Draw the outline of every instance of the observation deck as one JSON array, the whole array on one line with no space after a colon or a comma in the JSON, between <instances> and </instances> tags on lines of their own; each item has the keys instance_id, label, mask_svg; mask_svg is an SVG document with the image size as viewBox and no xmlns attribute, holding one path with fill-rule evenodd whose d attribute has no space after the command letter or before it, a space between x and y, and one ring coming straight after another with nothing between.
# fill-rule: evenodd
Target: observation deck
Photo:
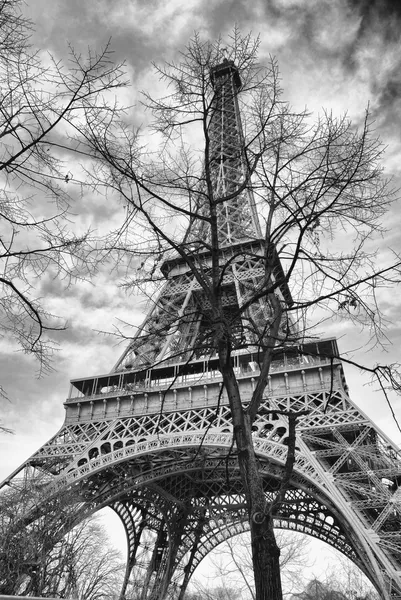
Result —
<instances>
[{"instance_id":1,"label":"observation deck","mask_svg":"<svg viewBox=\"0 0 401 600\"><path fill-rule=\"evenodd\" d=\"M164 412L222 404L228 404L228 397L222 387L222 377L218 367L218 357L214 356L202 358L188 363L164 364L140 371L127 370L91 377L72 380L69 396L65 403L67 422L112 419L120 416ZM275 352L270 371L266 393L269 398L303 394L309 391L337 389L346 387L343 371L335 339L328 339L288 348ZM238 351L233 356L233 367L238 380L243 403L250 401L260 370L260 357L255 353Z\"/></svg>"}]
</instances>

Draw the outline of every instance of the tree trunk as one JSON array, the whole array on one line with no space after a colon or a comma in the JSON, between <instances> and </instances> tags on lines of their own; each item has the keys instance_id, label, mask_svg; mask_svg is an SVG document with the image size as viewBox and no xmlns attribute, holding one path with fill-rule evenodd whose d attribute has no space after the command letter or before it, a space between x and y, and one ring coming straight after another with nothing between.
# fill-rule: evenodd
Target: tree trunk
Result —
<instances>
[{"instance_id":1,"label":"tree trunk","mask_svg":"<svg viewBox=\"0 0 401 600\"><path fill-rule=\"evenodd\" d=\"M265 514L263 522L259 524L252 521L251 526L252 558L254 574L256 596L256 600L282 600L282 593L280 563L280 549L277 544L273 527L273 519L270 514Z\"/></svg>"},{"instance_id":2,"label":"tree trunk","mask_svg":"<svg viewBox=\"0 0 401 600\"><path fill-rule=\"evenodd\" d=\"M243 478L246 482L248 510L250 525L252 548L252 558L255 582L256 600L282 600L282 593L280 567L280 550L276 542L273 526L273 520L266 502L263 486L263 482L259 472L257 461L254 450L250 422L245 414L245 436L241 436L244 443L243 449L239 453L239 463Z\"/></svg>"},{"instance_id":3,"label":"tree trunk","mask_svg":"<svg viewBox=\"0 0 401 600\"><path fill-rule=\"evenodd\" d=\"M240 398L238 386L233 369L231 365L227 351L221 348L219 354L222 373L230 404L233 422L235 442L237 446L239 466L247 502L252 544L252 558L255 582L256 600L282 600L282 593L279 556L280 550L276 542L273 526L273 520L266 502L262 479L260 475L253 445L250 417L245 411Z\"/></svg>"}]
</instances>

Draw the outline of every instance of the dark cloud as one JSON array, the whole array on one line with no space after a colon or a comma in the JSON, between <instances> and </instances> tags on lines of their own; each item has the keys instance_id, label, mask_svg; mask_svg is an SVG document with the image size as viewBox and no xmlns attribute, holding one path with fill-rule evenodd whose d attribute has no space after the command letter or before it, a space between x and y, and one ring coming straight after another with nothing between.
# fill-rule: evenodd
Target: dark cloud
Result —
<instances>
[{"instance_id":1,"label":"dark cloud","mask_svg":"<svg viewBox=\"0 0 401 600\"><path fill-rule=\"evenodd\" d=\"M382 133L391 138L395 132L393 128L401 122L401 74L399 70L401 67L401 63L382 85L378 86L377 102L377 106L374 112L374 116L381 126Z\"/></svg>"},{"instance_id":2,"label":"dark cloud","mask_svg":"<svg viewBox=\"0 0 401 600\"><path fill-rule=\"evenodd\" d=\"M126 293L118 287L119 280L110 274L106 285L104 281L100 275L93 277L92 281L83 281L73 282L69 284L62 278L53 276L49 273L45 273L37 283L37 292L40 297L49 300L63 298L64 301L73 300L79 307L82 312L108 308L111 306L118 308L125 309L129 306L130 301Z\"/></svg>"},{"instance_id":3,"label":"dark cloud","mask_svg":"<svg viewBox=\"0 0 401 600\"><path fill-rule=\"evenodd\" d=\"M52 3L49 11L47 0L29 1L29 12L35 23L36 32L33 40L59 56L66 56L67 41L79 52L85 55L88 48L100 49L111 39L112 59L116 62L124 61L135 70L136 75L147 70L153 61L173 54L187 41L189 36L200 23L200 12L195 8L192 14L193 24L186 27L181 38L179 22L186 13L182 4L167 3L163 0L156 0L132 2L128 0L103 0L82 2L78 0L71 0ZM41 14L39 4L47 8ZM157 18L162 13L164 18Z\"/></svg>"},{"instance_id":4,"label":"dark cloud","mask_svg":"<svg viewBox=\"0 0 401 600\"><path fill-rule=\"evenodd\" d=\"M366 98L360 110L370 101L373 117L383 129L390 133L394 123L401 121L401 0L336 0L315 2L302 0L289 3L282 0L267 0L257 4L263 11L263 18L258 20L259 29L253 28L256 33L260 31L268 51L277 56L286 80L301 78L311 72L315 73L316 87L320 85L328 88L338 86L342 77L344 87L350 89L366 85ZM240 19L245 5L241 2L235 2L229 14ZM221 4L214 12L216 27L224 21L224 9ZM255 17L252 11L247 16Z\"/></svg>"},{"instance_id":5,"label":"dark cloud","mask_svg":"<svg viewBox=\"0 0 401 600\"><path fill-rule=\"evenodd\" d=\"M397 0L349 0L349 5L360 20L353 44L350 47L344 64L354 72L362 67L369 72L372 93L376 99L375 115L385 126L401 117L400 93L401 89L401 55L400 51L401 33L401 3Z\"/></svg>"},{"instance_id":6,"label":"dark cloud","mask_svg":"<svg viewBox=\"0 0 401 600\"><path fill-rule=\"evenodd\" d=\"M400 29L401 15L401 2L398 0L348 0L350 7L357 12L361 19L359 31L359 36L369 34L373 31L381 30L383 35L388 41L395 40L399 40L401 33Z\"/></svg>"},{"instance_id":7,"label":"dark cloud","mask_svg":"<svg viewBox=\"0 0 401 600\"><path fill-rule=\"evenodd\" d=\"M62 397L68 393L68 376L60 371L47 376L39 377L38 363L32 358L20 352L7 351L3 350L0 354L0 362L1 384L8 395L9 401L2 401L2 421L7 426L15 428L17 423L26 419L29 424L33 418L40 424L40 416L43 411L47 412L50 418L54 418L63 414L62 403ZM60 396L60 403L48 402L55 396ZM55 368L58 361L56 355Z\"/></svg>"},{"instance_id":8,"label":"dark cloud","mask_svg":"<svg viewBox=\"0 0 401 600\"><path fill-rule=\"evenodd\" d=\"M38 283L38 290L40 290L40 296L44 298L58 298L62 296L66 299L71 298L75 298L76 293L76 289L74 285L66 285L66 282L62 279L48 272L43 275Z\"/></svg>"},{"instance_id":9,"label":"dark cloud","mask_svg":"<svg viewBox=\"0 0 401 600\"><path fill-rule=\"evenodd\" d=\"M207 8L204 12L205 26L209 39L214 40L220 36L225 37L232 31L236 23L244 34L253 29L255 34L259 32L254 30L255 20L255 14L259 5L258 1L254 2L247 2L244 0L229 0L225 1L210 2Z\"/></svg>"},{"instance_id":10,"label":"dark cloud","mask_svg":"<svg viewBox=\"0 0 401 600\"><path fill-rule=\"evenodd\" d=\"M389 78L385 85L381 91L381 104L387 105L391 105L395 103L400 101L401 97L401 78L399 74L393 73Z\"/></svg>"}]
</instances>

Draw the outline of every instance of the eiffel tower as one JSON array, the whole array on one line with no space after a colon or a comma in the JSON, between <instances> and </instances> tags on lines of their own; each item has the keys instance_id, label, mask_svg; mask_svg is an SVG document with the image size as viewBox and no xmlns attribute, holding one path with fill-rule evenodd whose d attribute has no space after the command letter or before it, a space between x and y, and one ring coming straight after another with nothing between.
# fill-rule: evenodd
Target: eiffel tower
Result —
<instances>
[{"instance_id":1,"label":"eiffel tower","mask_svg":"<svg viewBox=\"0 0 401 600\"><path fill-rule=\"evenodd\" d=\"M39 476L46 481L47 496L73 490L77 500L76 522L104 507L111 507L122 520L128 540L128 554L122 598L132 569L142 570L143 599L183 598L189 581L202 559L222 541L249 529L246 503L233 444L230 412L215 350L207 346L208 306L199 284L183 258L177 255L166 260L161 268L166 281L137 334L110 373L72 380L69 395L65 403L66 415L61 430L3 482L2 486L29 490ZM263 403L254 425L254 440L267 500L271 501L283 476L287 448L288 420L282 411L308 411L298 420L296 462L289 489L275 516L275 527L302 532L325 542L352 560L366 574L384 598L401 598L401 486L401 462L398 449L350 399L336 340L324 339L276 350ZM264 248L253 195L247 188L223 204L218 217L222 260L233 257L223 282L225 306L234 313L263 272L262 260ZM215 191L228 195L236 191L247 172L238 99L241 88L240 74L233 62L225 61L211 71L215 109L209 124L211 168ZM257 382L260 363L251 345L233 352L233 361L243 403L248 402ZM252 318L260 322L269 318L270 310L264 298L251 305ZM184 241L188 247L203 236L202 227L192 224ZM282 304L292 305L290 290L283 284L276 290ZM276 256L276 273L283 272ZM203 251L204 265L211 258Z\"/></svg>"}]
</instances>

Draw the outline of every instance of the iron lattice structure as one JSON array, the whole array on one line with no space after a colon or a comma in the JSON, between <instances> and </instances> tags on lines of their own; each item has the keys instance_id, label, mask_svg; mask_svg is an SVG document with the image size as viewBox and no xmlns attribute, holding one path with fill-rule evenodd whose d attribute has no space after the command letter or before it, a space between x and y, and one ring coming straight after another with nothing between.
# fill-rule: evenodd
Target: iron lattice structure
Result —
<instances>
[{"instance_id":1,"label":"iron lattice structure","mask_svg":"<svg viewBox=\"0 0 401 600\"><path fill-rule=\"evenodd\" d=\"M143 599L183 598L189 579L202 559L222 541L248 529L247 508L235 454L229 406L214 350L201 347L208 325L208 307L199 285L184 260L175 256L164 263L165 285L132 343L110 373L72 381L64 423L59 432L2 484L29 490L39 478L46 483L46 497L68 491L75 500L75 522L106 505L116 510L127 532L128 554L125 585L134 566L136 574L142 570ZM282 477L286 455L287 417L279 411L307 411L298 424L296 462L289 488L275 518L276 526L308 534L333 546L355 562L373 582L384 598L401 598L401 541L400 500L401 462L398 449L350 399L335 338L278 350L273 361L263 404L254 426L254 442L267 499L272 499ZM240 194L220 206L219 221L222 261L232 257L223 282L226 310L241 306L262 275L264 248L252 193L245 188ZM214 111L209 125L211 166L214 189L223 196L235 192L246 174L238 99L241 84L236 66L227 61L213 69ZM233 359L243 404L249 402L259 374L258 357L250 350L236 350ZM270 309L265 300L258 300L248 311L255 323L268 320ZM185 241L194 242L206 233L194 224ZM284 285L276 290L281 301L290 305L291 295ZM206 264L210 258L205 251L199 259ZM276 275L282 272L277 258Z\"/></svg>"}]
</instances>

